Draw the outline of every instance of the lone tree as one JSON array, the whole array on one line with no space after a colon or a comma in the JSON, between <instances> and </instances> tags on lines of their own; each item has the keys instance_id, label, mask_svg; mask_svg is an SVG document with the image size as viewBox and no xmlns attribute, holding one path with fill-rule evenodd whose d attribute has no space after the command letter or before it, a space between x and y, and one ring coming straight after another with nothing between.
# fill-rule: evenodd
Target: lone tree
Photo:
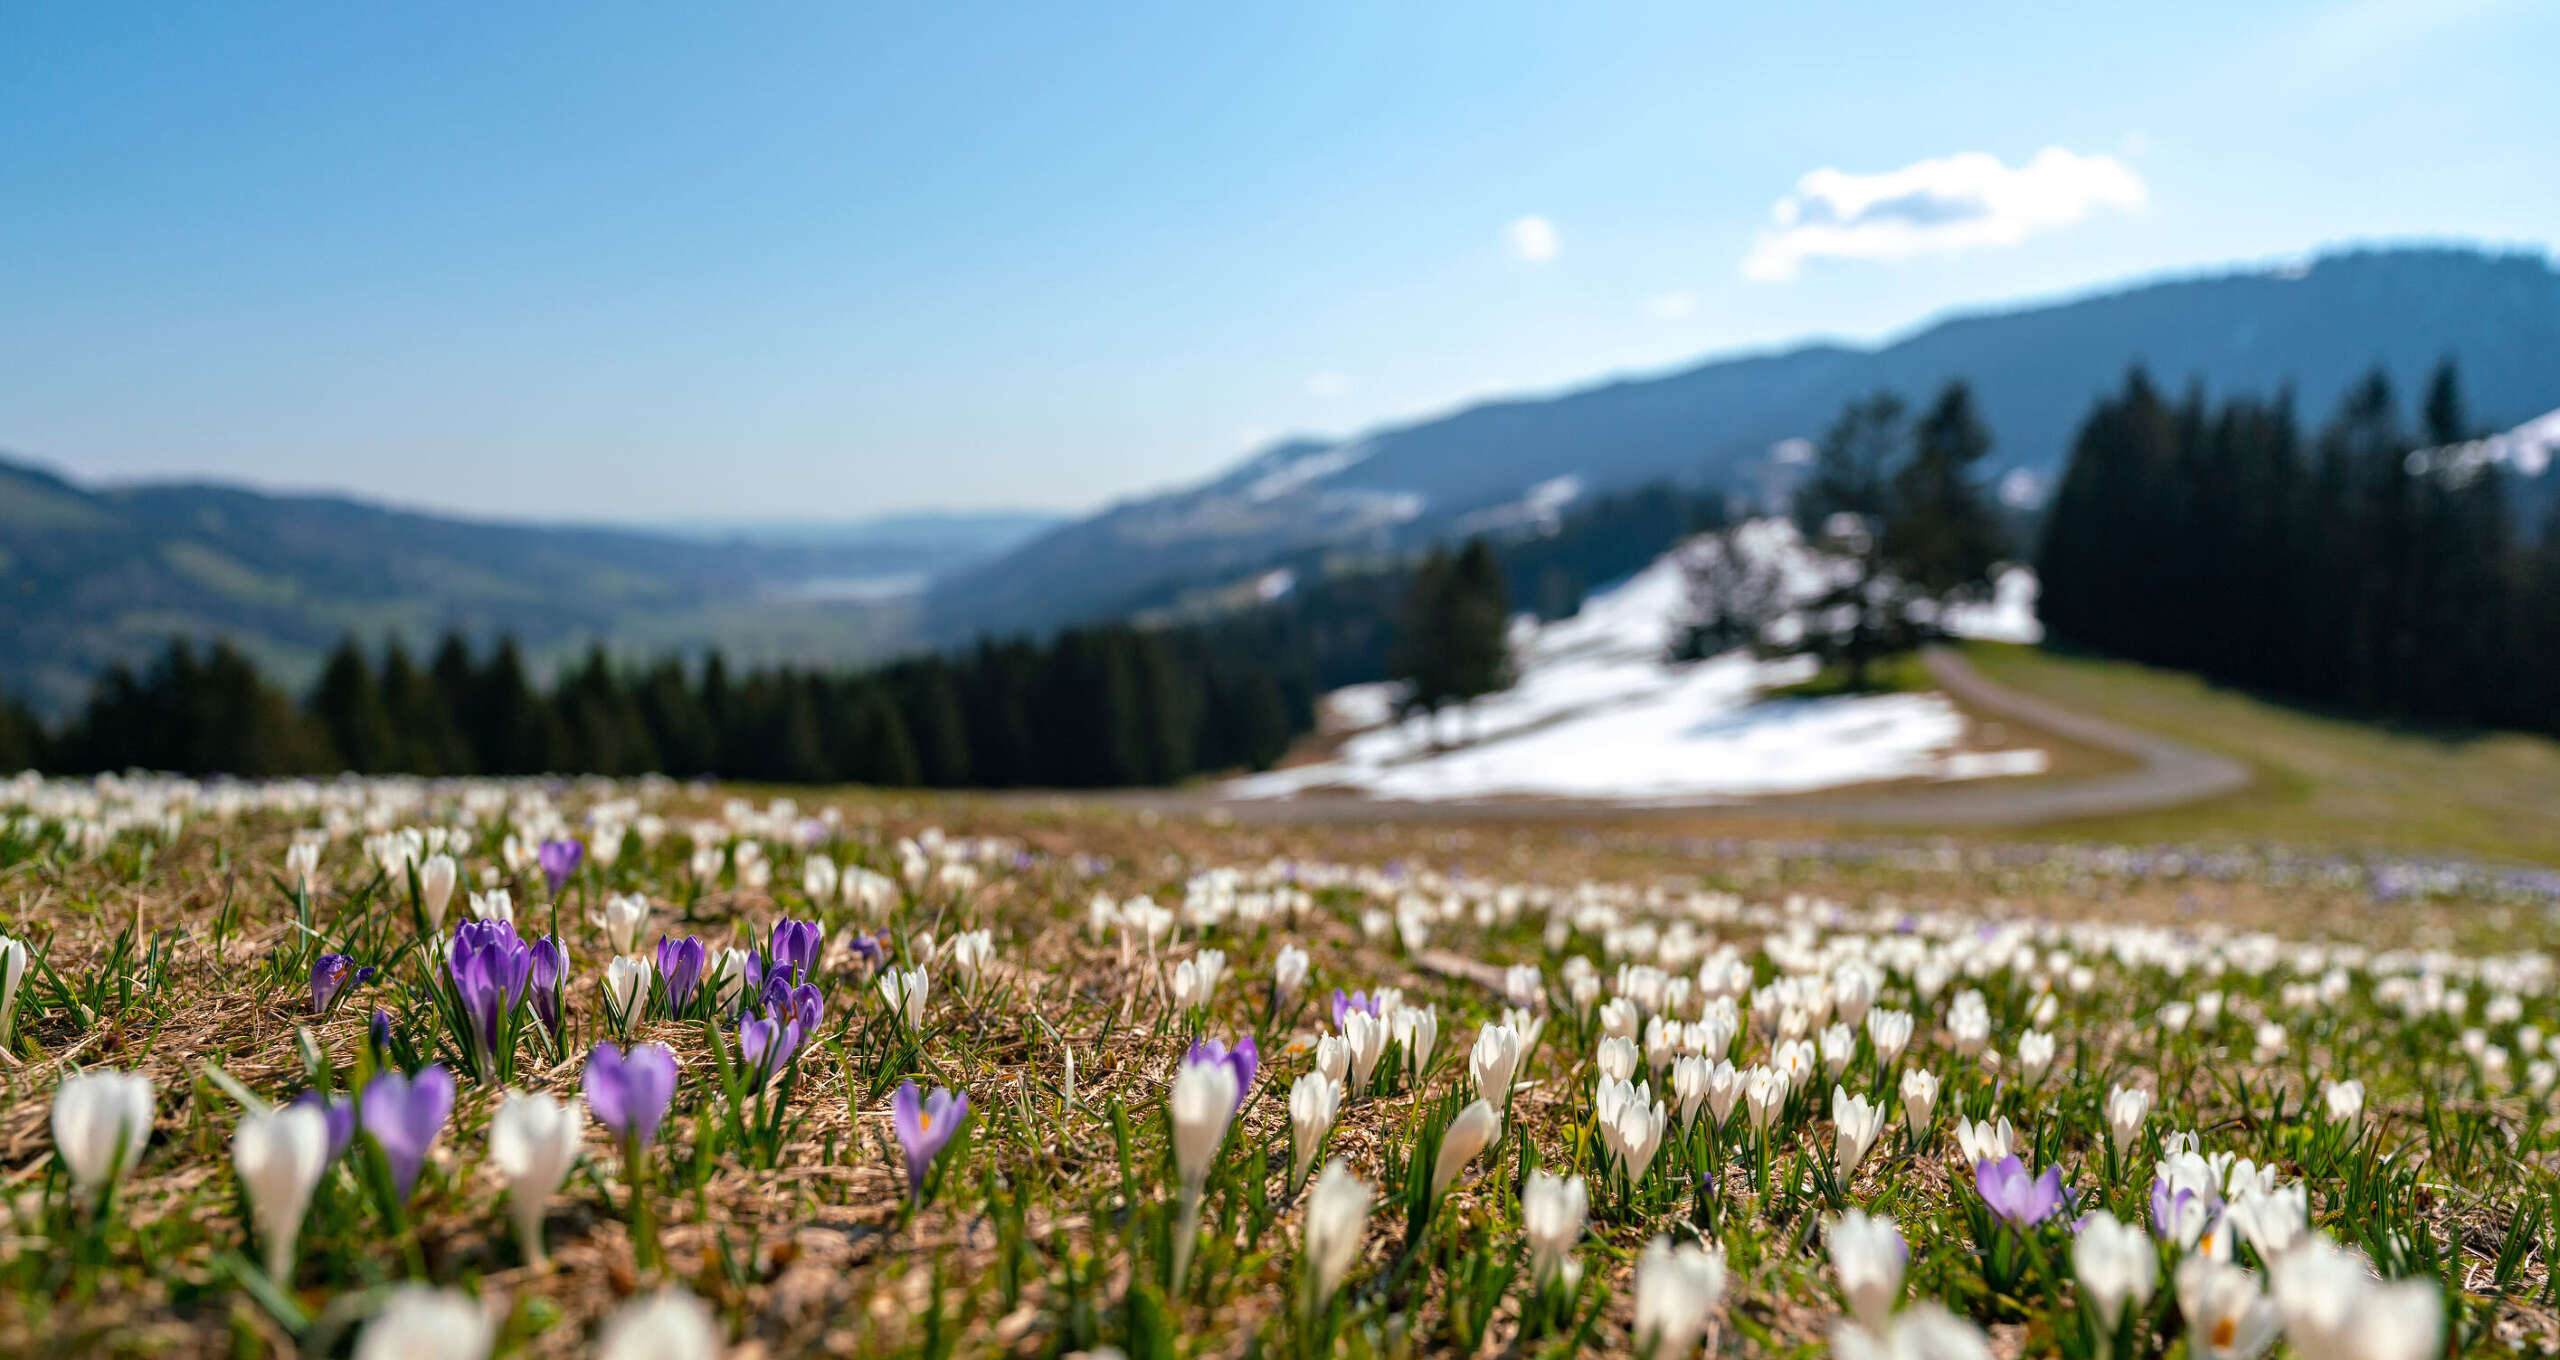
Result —
<instances>
[{"instance_id":1,"label":"lone tree","mask_svg":"<svg viewBox=\"0 0 2560 1360\"><path fill-rule=\"evenodd\" d=\"M1482 539L1474 539L1455 555L1435 546L1416 569L1405 595L1393 666L1395 677L1406 683L1405 712L1422 711L1434 717L1444 707L1508 687L1514 679L1507 637L1509 610L1508 591L1500 564Z\"/></svg>"},{"instance_id":2,"label":"lone tree","mask_svg":"<svg viewBox=\"0 0 2560 1360\"><path fill-rule=\"evenodd\" d=\"M1794 501L1795 518L1804 540L1842 565L1829 588L1806 605L1807 635L1821 653L1846 663L1852 688L1866 688L1873 659L1895 645L1904 610L1885 556L1887 519L1894 505L1894 466L1900 456L1904 433L1904 402L1892 392L1880 391L1865 399L1850 401L1819 443L1813 471Z\"/></svg>"}]
</instances>

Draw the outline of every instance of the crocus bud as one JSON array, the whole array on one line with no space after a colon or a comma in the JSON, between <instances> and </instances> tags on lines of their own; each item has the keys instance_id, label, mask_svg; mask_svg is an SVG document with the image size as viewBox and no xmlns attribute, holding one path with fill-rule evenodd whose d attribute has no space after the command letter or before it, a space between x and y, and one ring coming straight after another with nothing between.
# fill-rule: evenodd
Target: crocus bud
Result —
<instances>
[{"instance_id":1,"label":"crocus bud","mask_svg":"<svg viewBox=\"0 0 2560 1360\"><path fill-rule=\"evenodd\" d=\"M14 1038L14 1013L19 989L29 965L30 950L23 940L0 934L0 1052L8 1051Z\"/></svg>"},{"instance_id":2,"label":"crocus bud","mask_svg":"<svg viewBox=\"0 0 2560 1360\"><path fill-rule=\"evenodd\" d=\"M1588 1214L1588 1190L1584 1178L1578 1174L1564 1179L1540 1169L1531 1173L1522 1191L1522 1230L1528 1249L1533 1283L1542 1289L1562 1271L1583 1233Z\"/></svg>"},{"instance_id":3,"label":"crocus bud","mask_svg":"<svg viewBox=\"0 0 2560 1360\"><path fill-rule=\"evenodd\" d=\"M1275 959L1273 970L1273 984L1277 993L1284 997L1296 995L1307 982L1310 970L1310 961L1307 952L1294 944L1282 947Z\"/></svg>"},{"instance_id":4,"label":"crocus bud","mask_svg":"<svg viewBox=\"0 0 2560 1360\"><path fill-rule=\"evenodd\" d=\"M1292 1184L1302 1182L1312 1166L1314 1158L1337 1115L1341 1099L1341 1087L1321 1072L1311 1072L1297 1079L1290 1092L1289 1109L1292 1125L1294 1158Z\"/></svg>"},{"instance_id":5,"label":"crocus bud","mask_svg":"<svg viewBox=\"0 0 2560 1360\"><path fill-rule=\"evenodd\" d=\"M1904 1073L1899 1085L1907 1126L1916 1141L1924 1136L1931 1127L1935 1103L1939 1093L1939 1083L1934 1074L1925 1069L1915 1068Z\"/></svg>"},{"instance_id":6,"label":"crocus bud","mask_svg":"<svg viewBox=\"0 0 2560 1360\"><path fill-rule=\"evenodd\" d=\"M52 1126L57 1146L78 1192L91 1196L118 1181L136 1164L150 1135L154 1109L153 1087L148 1077L141 1074L100 1070L66 1075L58 1084L52 1108Z\"/></svg>"},{"instance_id":7,"label":"crocus bud","mask_svg":"<svg viewBox=\"0 0 2560 1360\"><path fill-rule=\"evenodd\" d=\"M419 868L420 906L429 930L439 930L458 882L458 866L451 854L440 853L427 857Z\"/></svg>"},{"instance_id":8,"label":"crocus bud","mask_svg":"<svg viewBox=\"0 0 2560 1360\"><path fill-rule=\"evenodd\" d=\"M1241 1093L1235 1069L1222 1058L1209 1061L1184 1061L1173 1082L1169 1102L1177 1165L1186 1193L1196 1195L1233 1118Z\"/></svg>"},{"instance_id":9,"label":"crocus bud","mask_svg":"<svg viewBox=\"0 0 2560 1360\"><path fill-rule=\"evenodd\" d=\"M489 1122L490 1158L506 1178L511 1214L527 1259L538 1264L545 1258L541 1227L548 1200L555 1194L577 1159L584 1120L578 1108L546 1095L509 1090Z\"/></svg>"},{"instance_id":10,"label":"crocus bud","mask_svg":"<svg viewBox=\"0 0 2560 1360\"><path fill-rule=\"evenodd\" d=\"M1891 1315L1899 1302L1909 1253L1895 1221L1888 1215L1872 1216L1852 1208L1830 1224L1826 1234L1835 1274L1852 1317L1874 1337L1884 1337Z\"/></svg>"},{"instance_id":11,"label":"crocus bud","mask_svg":"<svg viewBox=\"0 0 2560 1360\"><path fill-rule=\"evenodd\" d=\"M1487 1102L1480 1099L1463 1108L1450 1122L1442 1137L1431 1180L1430 1199L1436 1203L1466 1164L1474 1159L1499 1138L1502 1126L1501 1115Z\"/></svg>"},{"instance_id":12,"label":"crocus bud","mask_svg":"<svg viewBox=\"0 0 2560 1360\"><path fill-rule=\"evenodd\" d=\"M331 1153L327 1116L314 1105L290 1105L274 1110L244 1114L235 1131L233 1150L236 1175L248 1199L258 1238L265 1248L265 1268L272 1281L289 1286L300 1225Z\"/></svg>"},{"instance_id":13,"label":"crocus bud","mask_svg":"<svg viewBox=\"0 0 2560 1360\"><path fill-rule=\"evenodd\" d=\"M2112 1090L2105 1107L2105 1113L2115 1150L2120 1160L2129 1157L2140 1136L2151 1102L2150 1092L2139 1088L2116 1087Z\"/></svg>"},{"instance_id":14,"label":"crocus bud","mask_svg":"<svg viewBox=\"0 0 2560 1360\"><path fill-rule=\"evenodd\" d=\"M1314 1298L1319 1309L1331 1298L1358 1257L1365 1234L1375 1189L1348 1170L1341 1158L1330 1159L1310 1193L1306 1212L1304 1254L1312 1277Z\"/></svg>"},{"instance_id":15,"label":"crocus bud","mask_svg":"<svg viewBox=\"0 0 2560 1360\"><path fill-rule=\"evenodd\" d=\"M1469 1067L1480 1098L1498 1105L1507 1102L1515 1077L1521 1053L1520 1039L1516 1032L1503 1024L1486 1024L1482 1028L1470 1054Z\"/></svg>"}]
</instances>

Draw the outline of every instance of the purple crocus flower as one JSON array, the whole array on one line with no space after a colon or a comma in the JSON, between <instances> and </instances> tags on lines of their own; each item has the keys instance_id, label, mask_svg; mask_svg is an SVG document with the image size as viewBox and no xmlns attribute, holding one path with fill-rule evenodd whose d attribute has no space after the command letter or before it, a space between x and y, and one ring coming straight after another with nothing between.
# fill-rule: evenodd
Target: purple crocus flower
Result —
<instances>
[{"instance_id":1,"label":"purple crocus flower","mask_svg":"<svg viewBox=\"0 0 2560 1360\"><path fill-rule=\"evenodd\" d=\"M411 1078L392 1070L377 1074L364 1090L359 1104L362 1127L380 1146L391 1169L398 1195L406 1200L424 1162L450 1114L455 1097L452 1077L441 1064L430 1064Z\"/></svg>"},{"instance_id":2,"label":"purple crocus flower","mask_svg":"<svg viewBox=\"0 0 2560 1360\"><path fill-rule=\"evenodd\" d=\"M687 936L680 940L672 940L662 935L657 951L657 967L664 984L671 1009L680 1015L689 1005L702 976L707 957L705 946L697 937Z\"/></svg>"},{"instance_id":3,"label":"purple crocus flower","mask_svg":"<svg viewBox=\"0 0 2560 1360\"><path fill-rule=\"evenodd\" d=\"M770 1083L787 1066L805 1038L799 1025L786 1008L780 1008L772 1017L743 1019L739 1027L739 1048L743 1065L755 1075L755 1085Z\"/></svg>"},{"instance_id":4,"label":"purple crocus flower","mask_svg":"<svg viewBox=\"0 0 2560 1360\"><path fill-rule=\"evenodd\" d=\"M1184 1065L1221 1064L1229 1066L1234 1073L1236 1086L1236 1109L1240 1110L1249 1091L1258 1066L1258 1051L1253 1037L1247 1036L1238 1040L1232 1050L1217 1041L1204 1038L1195 1042L1185 1054Z\"/></svg>"},{"instance_id":5,"label":"purple crocus flower","mask_svg":"<svg viewBox=\"0 0 2560 1360\"><path fill-rule=\"evenodd\" d=\"M374 1047L378 1050L388 1049L392 1034L392 1016L388 1010L378 1006L374 1011L369 1024L369 1035Z\"/></svg>"},{"instance_id":6,"label":"purple crocus flower","mask_svg":"<svg viewBox=\"0 0 2560 1360\"><path fill-rule=\"evenodd\" d=\"M2013 1154L1996 1162L1986 1161L1976 1165L1976 1189L1993 1213L2014 1226L2026 1227L2041 1223L2058 1211L2064 1200L2058 1167L2048 1167L2040 1177L2031 1177L2021 1160Z\"/></svg>"},{"instance_id":7,"label":"purple crocus flower","mask_svg":"<svg viewBox=\"0 0 2560 1360\"><path fill-rule=\"evenodd\" d=\"M448 956L448 971L462 1008L473 1024L483 1058L496 1054L503 1025L523 996L534 965L533 951L517 934L511 921L492 920L466 922L458 927Z\"/></svg>"},{"instance_id":8,"label":"purple crocus flower","mask_svg":"<svg viewBox=\"0 0 2560 1360\"><path fill-rule=\"evenodd\" d=\"M1377 1001L1364 992L1357 991L1346 994L1337 988L1332 995L1332 1013L1335 1031L1342 1031L1345 1016L1352 1010L1362 1011L1374 1017L1378 1016L1380 1009Z\"/></svg>"},{"instance_id":9,"label":"purple crocus flower","mask_svg":"<svg viewBox=\"0 0 2560 1360\"><path fill-rule=\"evenodd\" d=\"M885 931L878 938L856 930L849 938L848 945L854 959L854 971L857 981L866 981L887 960L889 940Z\"/></svg>"},{"instance_id":10,"label":"purple crocus flower","mask_svg":"<svg viewBox=\"0 0 2560 1360\"><path fill-rule=\"evenodd\" d=\"M790 1012L805 1035L815 1035L824 1016L823 996L814 983L804 983L792 990L790 997Z\"/></svg>"},{"instance_id":11,"label":"purple crocus flower","mask_svg":"<svg viewBox=\"0 0 2560 1360\"><path fill-rule=\"evenodd\" d=\"M332 1009L341 996L358 978L353 959L348 955L332 953L320 955L313 963L309 981L312 1009L314 1015L325 1015Z\"/></svg>"},{"instance_id":12,"label":"purple crocus flower","mask_svg":"<svg viewBox=\"0 0 2560 1360\"><path fill-rule=\"evenodd\" d=\"M824 928L818 921L795 921L786 919L776 923L773 929L769 954L771 965L767 973L786 973L793 983L811 981L823 950Z\"/></svg>"},{"instance_id":13,"label":"purple crocus flower","mask_svg":"<svg viewBox=\"0 0 2560 1360\"><path fill-rule=\"evenodd\" d=\"M307 1089L294 1099L293 1106L314 1108L323 1116L326 1129L328 1152L327 1160L333 1163L343 1153L353 1134L358 1119L355 1098L342 1093L326 1095L317 1090Z\"/></svg>"},{"instance_id":14,"label":"purple crocus flower","mask_svg":"<svg viewBox=\"0 0 2560 1360\"><path fill-rule=\"evenodd\" d=\"M921 1097L912 1081L902 1083L892 1102L893 1126L903 1149L912 1200L921 1203L927 1172L931 1164L952 1139L969 1111L968 1095L938 1088L929 1097Z\"/></svg>"},{"instance_id":15,"label":"purple crocus flower","mask_svg":"<svg viewBox=\"0 0 2560 1360\"><path fill-rule=\"evenodd\" d=\"M592 1051L581 1079L587 1102L598 1121L621 1137L645 1148L652 1141L670 1106L678 1073L674 1055L664 1044L646 1043L631 1046L627 1051L609 1042L600 1042Z\"/></svg>"},{"instance_id":16,"label":"purple crocus flower","mask_svg":"<svg viewBox=\"0 0 2560 1360\"><path fill-rule=\"evenodd\" d=\"M545 1028L555 1037L560 1034L563 1020L563 998L569 965L568 953L555 937L547 936L535 941L530 950L529 980L533 1007Z\"/></svg>"},{"instance_id":17,"label":"purple crocus flower","mask_svg":"<svg viewBox=\"0 0 2560 1360\"><path fill-rule=\"evenodd\" d=\"M583 843L573 838L554 838L543 841L538 850L537 859L552 896L557 897L563 892L568 881L575 873L584 855Z\"/></svg>"}]
</instances>

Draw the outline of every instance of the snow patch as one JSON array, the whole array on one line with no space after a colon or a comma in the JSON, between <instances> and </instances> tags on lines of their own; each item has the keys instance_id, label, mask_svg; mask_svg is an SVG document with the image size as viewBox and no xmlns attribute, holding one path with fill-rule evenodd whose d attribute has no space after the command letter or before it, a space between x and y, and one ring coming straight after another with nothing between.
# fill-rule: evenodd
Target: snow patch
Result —
<instances>
[{"instance_id":1,"label":"snow patch","mask_svg":"<svg viewBox=\"0 0 2560 1360\"><path fill-rule=\"evenodd\" d=\"M1738 651L1684 666L1663 663L1686 601L1687 579L1680 558L1693 544L1667 554L1617 586L1589 597L1577 615L1542 626L1526 620L1514 624L1520 679L1513 689L1478 700L1468 711L1395 719L1399 687L1376 683L1333 692L1324 702L1326 730L1352 733L1328 761L1235 780L1224 791L1241 798L1285 798L1316 790L1342 790L1396 800L1441 801L1523 796L1622 802L1708 801L1900 779L1959 780L2039 773L2048 765L2042 750L1964 751L1967 721L1937 693L1771 700L1765 691L1812 677L1818 666L1808 657L1763 660ZM2021 637L2035 628L2033 573L2012 568L1989 603L1960 610L1950 621L1966 635ZM1742 551L1775 559L1800 599L1821 587L1825 572L1782 520L1742 526Z\"/></svg>"}]
</instances>

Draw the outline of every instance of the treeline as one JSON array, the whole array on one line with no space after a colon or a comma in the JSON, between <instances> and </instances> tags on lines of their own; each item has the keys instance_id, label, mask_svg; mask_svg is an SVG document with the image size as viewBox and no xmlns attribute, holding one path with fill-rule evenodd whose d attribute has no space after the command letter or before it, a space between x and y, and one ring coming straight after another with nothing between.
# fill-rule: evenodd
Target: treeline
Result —
<instances>
[{"instance_id":1,"label":"treeline","mask_svg":"<svg viewBox=\"0 0 2560 1360\"><path fill-rule=\"evenodd\" d=\"M568 772L626 775L648 772L778 782L856 782L888 786L1085 787L1171 782L1205 771L1268 766L1312 723L1313 690L1228 630L1073 629L1046 643L988 642L957 656L916 659L858 673L782 667L733 676L721 656L623 669L598 646L545 690L534 684L516 643L504 638L481 654L451 635L422 666L395 640L371 655L350 637L331 654L311 692L297 703L228 643L173 642L151 666L103 673L83 710L59 733L48 733L20 708L0 716L0 765L76 773L139 768L195 775L271 776L341 772L484 776Z\"/></svg>"},{"instance_id":2,"label":"treeline","mask_svg":"<svg viewBox=\"0 0 2560 1360\"><path fill-rule=\"evenodd\" d=\"M2039 561L2042 619L2055 640L2287 697L2391 718L2560 731L2560 535L2517 533L2504 469L2480 460L2433 453L2474 437L2451 365L2432 375L2414 431L2403 419L2388 382L2378 371L2350 390L2332 421L2308 438L2297 427L2290 394L2209 403L2197 389L2172 400L2137 370L2082 425L2047 520Z\"/></svg>"}]
</instances>

